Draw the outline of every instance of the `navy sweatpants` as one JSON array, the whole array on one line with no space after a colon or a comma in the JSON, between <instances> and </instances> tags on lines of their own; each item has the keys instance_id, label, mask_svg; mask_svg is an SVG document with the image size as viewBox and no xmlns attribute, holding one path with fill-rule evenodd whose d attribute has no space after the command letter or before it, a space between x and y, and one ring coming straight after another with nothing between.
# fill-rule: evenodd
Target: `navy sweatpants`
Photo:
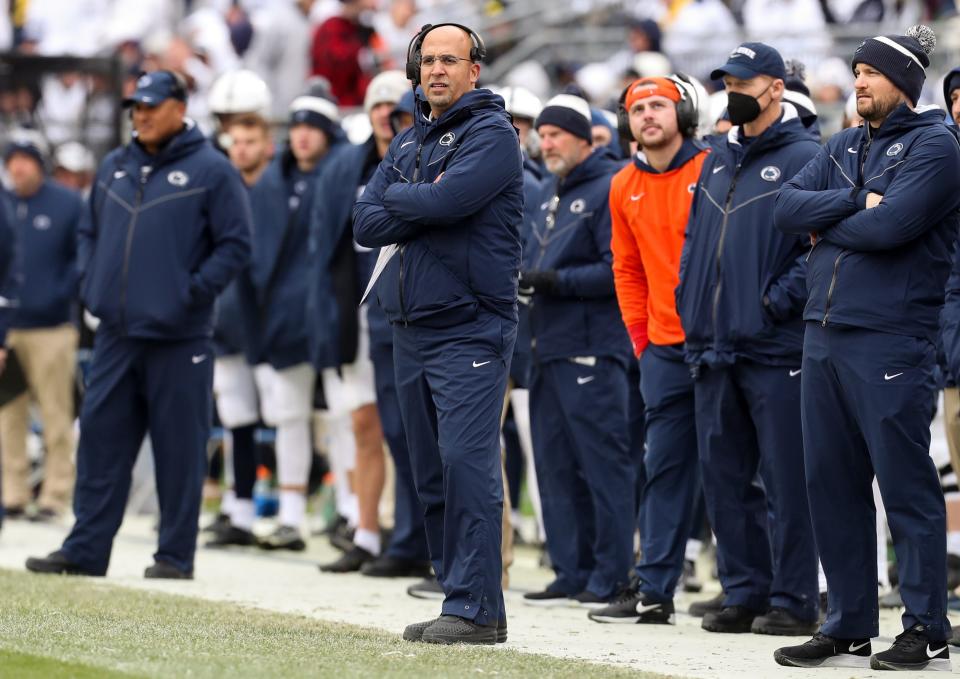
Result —
<instances>
[{"instance_id":1,"label":"navy sweatpants","mask_svg":"<svg viewBox=\"0 0 960 679\"><path fill-rule=\"evenodd\" d=\"M836 638L862 638L878 636L875 510L871 485L875 474L884 504L898 562L900 590L906 611L901 618L905 629L922 622L931 640L949 639L952 633L946 615L946 529L945 506L937 469L929 455L931 421L937 396L935 347L925 339L854 328L842 329L807 323L803 359L803 425L807 484L816 539L828 586L829 612L821 631Z\"/></svg>"},{"instance_id":2,"label":"navy sweatpants","mask_svg":"<svg viewBox=\"0 0 960 679\"><path fill-rule=\"evenodd\" d=\"M76 522L62 548L67 560L93 573L104 574L108 567L113 539L122 521L131 485L131 471L146 432L151 434L160 511L159 540L155 560L168 562L180 570L193 572L202 486L207 466L206 449L212 419L212 382L214 358L211 340L203 338L179 341L160 341L124 338L102 327L96 336L93 358L81 413L74 506Z\"/></svg>"},{"instance_id":3,"label":"navy sweatpants","mask_svg":"<svg viewBox=\"0 0 960 679\"><path fill-rule=\"evenodd\" d=\"M719 573L727 606L739 605L764 613L770 607L782 607L801 620L814 621L818 614L817 558L804 479L803 446L800 415L800 367L770 366L743 360L729 367L702 368L695 383L696 425L704 495L709 518L717 539Z\"/></svg>"},{"instance_id":4,"label":"navy sweatpants","mask_svg":"<svg viewBox=\"0 0 960 679\"><path fill-rule=\"evenodd\" d=\"M610 597L627 580L633 559L633 537L635 522L635 463L629 451L627 371L623 364L610 358L596 357L592 365L565 359L533 363L531 374L530 403L534 457L542 505L547 547L556 576L549 589L571 596L587 591L601 597Z\"/></svg>"},{"instance_id":5,"label":"navy sweatpants","mask_svg":"<svg viewBox=\"0 0 960 679\"><path fill-rule=\"evenodd\" d=\"M690 534L700 476L695 419L694 385L689 368L683 361L683 347L659 346L650 344L640 359L641 389L646 408L646 449L643 461L645 484L642 490L640 535L641 539L641 560L635 570L640 580L639 590L654 602L665 602L672 600L677 583L683 572L686 542Z\"/></svg>"},{"instance_id":6,"label":"navy sweatpants","mask_svg":"<svg viewBox=\"0 0 960 679\"><path fill-rule=\"evenodd\" d=\"M395 496L394 529L385 554L393 558L425 561L429 560L429 556L424 525L424 512L415 487L409 452L402 422L396 387L393 344L371 342L370 356L374 366L377 405L382 427L395 466Z\"/></svg>"},{"instance_id":7,"label":"navy sweatpants","mask_svg":"<svg viewBox=\"0 0 960 679\"><path fill-rule=\"evenodd\" d=\"M516 323L482 310L473 321L448 328L394 325L394 354L397 391L417 491L424 510L427 540L434 569L445 594L442 613L461 617L482 625L496 624L505 614L501 584L502 565L501 546L503 499L500 440L500 421L512 353L516 337Z\"/></svg>"}]
</instances>

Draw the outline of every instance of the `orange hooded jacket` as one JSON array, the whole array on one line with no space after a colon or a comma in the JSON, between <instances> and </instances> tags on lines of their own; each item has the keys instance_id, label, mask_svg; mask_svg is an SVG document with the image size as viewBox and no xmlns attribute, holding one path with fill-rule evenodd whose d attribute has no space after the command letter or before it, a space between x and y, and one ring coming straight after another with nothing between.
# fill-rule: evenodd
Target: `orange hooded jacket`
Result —
<instances>
[{"instance_id":1,"label":"orange hooded jacket","mask_svg":"<svg viewBox=\"0 0 960 679\"><path fill-rule=\"evenodd\" d=\"M632 162L617 173L612 180L609 200L612 219L612 236L613 270L617 296L623 320L632 341L635 354L639 357L650 341L658 345L672 345L684 342L684 334L676 308L674 291L679 282L679 267L689 212L701 169L709 151L686 139L666 171L660 173L645 163L642 155L635 156Z\"/></svg>"}]
</instances>

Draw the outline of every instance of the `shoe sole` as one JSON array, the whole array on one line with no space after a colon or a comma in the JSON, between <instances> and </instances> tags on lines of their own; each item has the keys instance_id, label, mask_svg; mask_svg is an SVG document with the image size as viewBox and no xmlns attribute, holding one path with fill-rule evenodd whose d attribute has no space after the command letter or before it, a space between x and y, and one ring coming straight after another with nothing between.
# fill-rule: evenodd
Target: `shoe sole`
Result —
<instances>
[{"instance_id":1,"label":"shoe sole","mask_svg":"<svg viewBox=\"0 0 960 679\"><path fill-rule=\"evenodd\" d=\"M604 608L611 604L608 602L579 602L574 600L570 600L568 605L573 608L596 610Z\"/></svg>"},{"instance_id":2,"label":"shoe sole","mask_svg":"<svg viewBox=\"0 0 960 679\"><path fill-rule=\"evenodd\" d=\"M801 628L797 627L781 627L761 625L752 625L750 630L752 634L778 636L812 636L818 629L817 624L811 624L810 626Z\"/></svg>"},{"instance_id":3,"label":"shoe sole","mask_svg":"<svg viewBox=\"0 0 960 679\"><path fill-rule=\"evenodd\" d=\"M491 634L487 633L482 635L468 636L436 634L430 634L424 633L421 639L422 642L427 643L443 645L452 645L456 644L473 645L495 645L497 642L497 632Z\"/></svg>"},{"instance_id":4,"label":"shoe sole","mask_svg":"<svg viewBox=\"0 0 960 679\"><path fill-rule=\"evenodd\" d=\"M600 615L592 615L588 615L589 619L599 623L614 624L650 624L671 625L675 624L675 615L670 615L665 619L661 618L659 619L645 618L642 616L620 617Z\"/></svg>"},{"instance_id":5,"label":"shoe sole","mask_svg":"<svg viewBox=\"0 0 960 679\"><path fill-rule=\"evenodd\" d=\"M430 592L412 591L408 589L407 594L414 598L428 600L441 600L445 599L445 594L442 592Z\"/></svg>"},{"instance_id":6,"label":"shoe sole","mask_svg":"<svg viewBox=\"0 0 960 679\"><path fill-rule=\"evenodd\" d=\"M306 544L302 541L298 541L279 545L262 542L257 543L258 547L266 551L279 551L281 550L296 551L306 551Z\"/></svg>"},{"instance_id":7,"label":"shoe sole","mask_svg":"<svg viewBox=\"0 0 960 679\"><path fill-rule=\"evenodd\" d=\"M56 567L38 564L33 558L28 558L25 565L27 571L38 574L81 576L97 577L97 574L92 573L76 567Z\"/></svg>"},{"instance_id":8,"label":"shoe sole","mask_svg":"<svg viewBox=\"0 0 960 679\"><path fill-rule=\"evenodd\" d=\"M913 671L935 671L952 672L950 659L934 659L921 663L895 663L879 660L874 656L870 658L870 668L876 670Z\"/></svg>"},{"instance_id":9,"label":"shoe sole","mask_svg":"<svg viewBox=\"0 0 960 679\"><path fill-rule=\"evenodd\" d=\"M830 656L816 661L804 659L792 658L782 653L779 650L774 652L774 660L780 665L789 667L808 668L845 668L868 669L871 667L870 656L857 656L850 654L842 654L834 656Z\"/></svg>"},{"instance_id":10,"label":"shoe sole","mask_svg":"<svg viewBox=\"0 0 960 679\"><path fill-rule=\"evenodd\" d=\"M701 626L704 630L715 633L736 634L744 634L751 633L751 623L744 626L738 626L736 627L719 624L702 624Z\"/></svg>"},{"instance_id":11,"label":"shoe sole","mask_svg":"<svg viewBox=\"0 0 960 679\"><path fill-rule=\"evenodd\" d=\"M423 642L423 633L427 627L424 627L417 631L409 634L407 630L404 631L402 638L407 641L414 642ZM507 640L507 629L503 628L498 628L496 634L496 644L505 643Z\"/></svg>"}]
</instances>

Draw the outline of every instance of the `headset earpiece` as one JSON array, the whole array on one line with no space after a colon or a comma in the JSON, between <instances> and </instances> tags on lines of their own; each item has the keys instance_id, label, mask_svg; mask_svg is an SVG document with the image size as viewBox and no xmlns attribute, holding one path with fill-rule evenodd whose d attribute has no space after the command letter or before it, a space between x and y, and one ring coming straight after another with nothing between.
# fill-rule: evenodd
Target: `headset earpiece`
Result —
<instances>
[{"instance_id":1,"label":"headset earpiece","mask_svg":"<svg viewBox=\"0 0 960 679\"><path fill-rule=\"evenodd\" d=\"M486 58L487 52L485 45L481 37L472 29L461 24L449 22L437 24L425 24L409 43L407 52L406 73L407 79L411 81L414 87L421 84L420 75L421 48L426 35L436 28L447 26L454 26L461 29L470 36L472 44L469 57L473 63L480 63Z\"/></svg>"},{"instance_id":2,"label":"headset earpiece","mask_svg":"<svg viewBox=\"0 0 960 679\"><path fill-rule=\"evenodd\" d=\"M668 77L676 85L682 99L676 104L678 127L683 136L691 139L695 138L699 124L699 101L694 100L699 96L688 75L677 73Z\"/></svg>"}]
</instances>

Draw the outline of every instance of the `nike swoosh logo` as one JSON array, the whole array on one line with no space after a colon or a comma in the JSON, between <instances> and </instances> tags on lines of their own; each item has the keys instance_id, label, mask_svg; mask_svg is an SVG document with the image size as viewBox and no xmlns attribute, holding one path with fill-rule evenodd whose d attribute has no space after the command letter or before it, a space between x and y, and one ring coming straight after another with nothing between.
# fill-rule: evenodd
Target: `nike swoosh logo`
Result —
<instances>
[{"instance_id":1,"label":"nike swoosh logo","mask_svg":"<svg viewBox=\"0 0 960 679\"><path fill-rule=\"evenodd\" d=\"M926 648L926 653L929 658L934 658L944 651L943 647L942 649L932 650L929 643Z\"/></svg>"},{"instance_id":2,"label":"nike swoosh logo","mask_svg":"<svg viewBox=\"0 0 960 679\"><path fill-rule=\"evenodd\" d=\"M725 166L721 166L713 168L712 173L715 174L719 172L724 169L725 169Z\"/></svg>"},{"instance_id":3,"label":"nike swoosh logo","mask_svg":"<svg viewBox=\"0 0 960 679\"><path fill-rule=\"evenodd\" d=\"M206 355L196 355L191 358L193 364L198 364L204 361L207 357Z\"/></svg>"},{"instance_id":4,"label":"nike swoosh logo","mask_svg":"<svg viewBox=\"0 0 960 679\"><path fill-rule=\"evenodd\" d=\"M660 604L648 604L638 603L636 606L636 612L641 615L647 612L659 609L663 606Z\"/></svg>"},{"instance_id":5,"label":"nike swoosh logo","mask_svg":"<svg viewBox=\"0 0 960 679\"><path fill-rule=\"evenodd\" d=\"M126 172L122 170L114 171L114 175L113 175L115 179L119 179L125 176Z\"/></svg>"},{"instance_id":6,"label":"nike swoosh logo","mask_svg":"<svg viewBox=\"0 0 960 679\"><path fill-rule=\"evenodd\" d=\"M850 153L853 154L857 154L857 150L852 147L850 147L846 150Z\"/></svg>"},{"instance_id":7,"label":"nike swoosh logo","mask_svg":"<svg viewBox=\"0 0 960 679\"><path fill-rule=\"evenodd\" d=\"M796 369L798 370L789 370L789 375L791 378L801 373L801 369Z\"/></svg>"},{"instance_id":8,"label":"nike swoosh logo","mask_svg":"<svg viewBox=\"0 0 960 679\"><path fill-rule=\"evenodd\" d=\"M577 380L578 385L583 385L592 381L595 379L595 376L590 376L586 377L578 377Z\"/></svg>"},{"instance_id":9,"label":"nike swoosh logo","mask_svg":"<svg viewBox=\"0 0 960 679\"><path fill-rule=\"evenodd\" d=\"M474 369L488 364L492 362L489 359L488 361L480 362L473 361L472 365Z\"/></svg>"},{"instance_id":10,"label":"nike swoosh logo","mask_svg":"<svg viewBox=\"0 0 960 679\"><path fill-rule=\"evenodd\" d=\"M869 640L859 644L855 644L851 643L848 650L849 653L853 653L869 645L870 641Z\"/></svg>"},{"instance_id":11,"label":"nike swoosh logo","mask_svg":"<svg viewBox=\"0 0 960 679\"><path fill-rule=\"evenodd\" d=\"M414 139L404 143L399 147L401 149L411 144L415 143Z\"/></svg>"},{"instance_id":12,"label":"nike swoosh logo","mask_svg":"<svg viewBox=\"0 0 960 679\"><path fill-rule=\"evenodd\" d=\"M905 373L901 372L900 372L892 375L885 373L884 376L885 381L888 381L900 376Z\"/></svg>"},{"instance_id":13,"label":"nike swoosh logo","mask_svg":"<svg viewBox=\"0 0 960 679\"><path fill-rule=\"evenodd\" d=\"M646 194L642 193L640 194L634 195L630 195L631 201L638 201Z\"/></svg>"}]
</instances>

